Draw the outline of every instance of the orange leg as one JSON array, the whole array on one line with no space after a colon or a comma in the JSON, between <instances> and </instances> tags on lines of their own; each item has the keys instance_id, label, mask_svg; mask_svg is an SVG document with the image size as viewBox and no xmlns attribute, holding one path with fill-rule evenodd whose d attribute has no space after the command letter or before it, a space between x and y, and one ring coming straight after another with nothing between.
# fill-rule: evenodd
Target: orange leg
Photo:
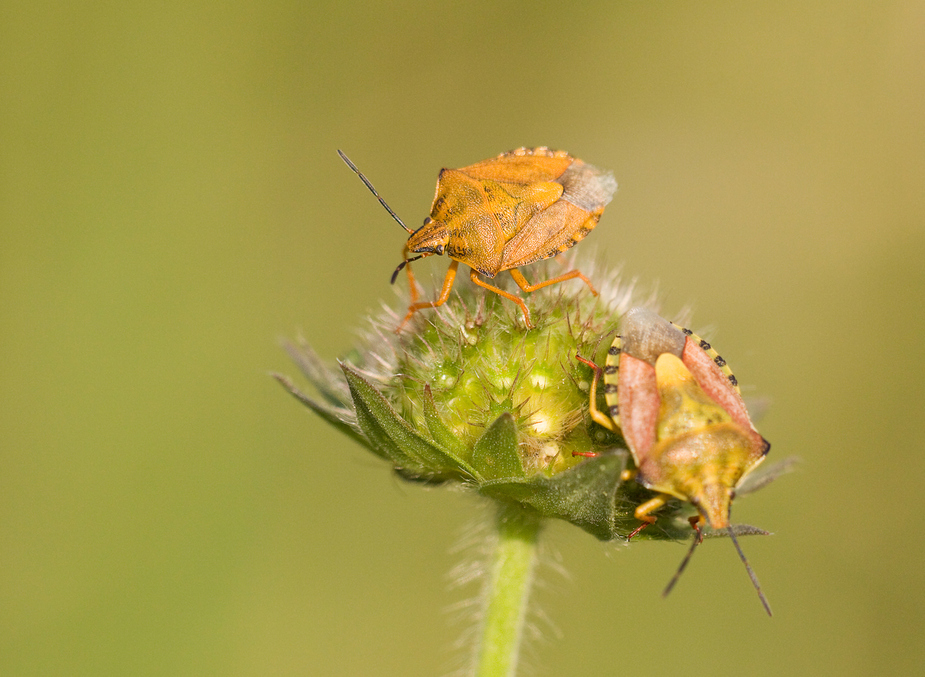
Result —
<instances>
[{"instance_id":1,"label":"orange leg","mask_svg":"<svg viewBox=\"0 0 925 677\"><path fill-rule=\"evenodd\" d=\"M597 385L602 375L603 371L597 364L576 354L577 359L589 366L594 370L594 374L590 389L590 397L589 412L592 419L598 424L612 432L616 432L616 427L611 419L597 408L596 402L597 396ZM579 454L583 456L588 454Z\"/></svg>"},{"instance_id":2,"label":"orange leg","mask_svg":"<svg viewBox=\"0 0 925 677\"><path fill-rule=\"evenodd\" d=\"M396 330L398 334L404 326L417 310L437 307L445 303L448 298L455 279L459 263L453 259L450 265L444 280L440 295L436 301L428 302L417 302L417 293L414 278L409 264L407 267L411 292L412 302L405 317Z\"/></svg>"},{"instance_id":3,"label":"orange leg","mask_svg":"<svg viewBox=\"0 0 925 677\"><path fill-rule=\"evenodd\" d=\"M631 540L634 537L647 527L654 523L657 519L653 516L646 516L642 524L632 531L627 537L627 541Z\"/></svg>"},{"instance_id":4,"label":"orange leg","mask_svg":"<svg viewBox=\"0 0 925 677\"><path fill-rule=\"evenodd\" d=\"M472 281L476 284L484 288L494 292L518 304L521 309L524 316L527 328L532 330L533 326L531 321L529 311L526 305L522 299L512 294L490 284L480 279L476 270L473 269L470 276Z\"/></svg>"},{"instance_id":5,"label":"orange leg","mask_svg":"<svg viewBox=\"0 0 925 677\"><path fill-rule=\"evenodd\" d=\"M541 288L572 279L577 278L581 279L589 288L593 295L597 296L598 292L587 277L577 270L573 270L558 276L536 284L530 284L519 270L515 268L509 271L514 280L523 291L527 292L531 292Z\"/></svg>"},{"instance_id":6,"label":"orange leg","mask_svg":"<svg viewBox=\"0 0 925 677\"><path fill-rule=\"evenodd\" d=\"M417 302L419 296L417 287L410 263L406 265L407 275L409 284L410 300L412 306ZM403 320L402 325L407 321L408 317Z\"/></svg>"},{"instance_id":7,"label":"orange leg","mask_svg":"<svg viewBox=\"0 0 925 677\"><path fill-rule=\"evenodd\" d=\"M627 540L630 540L644 529L654 523L657 518L649 513L654 512L665 505L669 497L663 494L660 494L655 497L638 506L634 513L634 517L644 523L638 527L627 536Z\"/></svg>"},{"instance_id":8,"label":"orange leg","mask_svg":"<svg viewBox=\"0 0 925 677\"><path fill-rule=\"evenodd\" d=\"M705 520L703 516L698 514L697 516L691 516L688 520L692 527L695 531L698 544L703 542L704 535L701 527L705 524Z\"/></svg>"}]
</instances>

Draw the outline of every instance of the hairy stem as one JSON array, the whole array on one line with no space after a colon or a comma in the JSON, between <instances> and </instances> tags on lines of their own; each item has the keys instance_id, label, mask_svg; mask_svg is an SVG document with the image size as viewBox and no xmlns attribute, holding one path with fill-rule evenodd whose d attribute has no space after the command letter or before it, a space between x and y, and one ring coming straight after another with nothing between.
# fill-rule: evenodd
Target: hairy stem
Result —
<instances>
[{"instance_id":1,"label":"hairy stem","mask_svg":"<svg viewBox=\"0 0 925 677\"><path fill-rule=\"evenodd\" d=\"M536 557L537 540L541 522L540 518L514 505L500 505L497 517L497 543L483 600L484 610L483 623L478 651L476 675L480 677L514 677L516 671Z\"/></svg>"}]
</instances>

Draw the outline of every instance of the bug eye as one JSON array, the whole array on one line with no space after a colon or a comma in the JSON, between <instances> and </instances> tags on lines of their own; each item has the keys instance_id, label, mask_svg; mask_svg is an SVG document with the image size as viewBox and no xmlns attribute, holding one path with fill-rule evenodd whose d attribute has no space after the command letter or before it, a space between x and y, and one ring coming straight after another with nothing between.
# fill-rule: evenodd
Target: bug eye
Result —
<instances>
[{"instance_id":1,"label":"bug eye","mask_svg":"<svg viewBox=\"0 0 925 677\"><path fill-rule=\"evenodd\" d=\"M436 254L439 255L443 255L444 251L444 246L442 245L438 245L435 250Z\"/></svg>"}]
</instances>

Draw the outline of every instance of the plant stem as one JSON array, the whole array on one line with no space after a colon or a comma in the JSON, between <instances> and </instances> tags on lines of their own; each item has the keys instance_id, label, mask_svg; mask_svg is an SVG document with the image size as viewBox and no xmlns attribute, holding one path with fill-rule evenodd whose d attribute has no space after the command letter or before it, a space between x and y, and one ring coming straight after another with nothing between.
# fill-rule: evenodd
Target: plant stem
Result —
<instances>
[{"instance_id":1,"label":"plant stem","mask_svg":"<svg viewBox=\"0 0 925 677\"><path fill-rule=\"evenodd\" d=\"M541 518L512 505L500 505L496 520L497 542L488 583L484 592L484 613L480 644L478 650L476 676L481 677L514 677L516 671L530 590L532 584L538 534L541 524Z\"/></svg>"}]
</instances>

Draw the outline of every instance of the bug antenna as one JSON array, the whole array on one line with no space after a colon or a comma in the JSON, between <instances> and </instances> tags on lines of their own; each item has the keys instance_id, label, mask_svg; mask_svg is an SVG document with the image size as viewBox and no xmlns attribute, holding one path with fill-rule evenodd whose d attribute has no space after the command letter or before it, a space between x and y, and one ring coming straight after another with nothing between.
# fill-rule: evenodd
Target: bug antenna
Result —
<instances>
[{"instance_id":1,"label":"bug antenna","mask_svg":"<svg viewBox=\"0 0 925 677\"><path fill-rule=\"evenodd\" d=\"M687 553L683 559L676 572L662 593L663 598L668 596L686 568L697 546L701 544L703 539L703 533L697 524L691 523L695 530L694 539Z\"/></svg>"},{"instance_id":2,"label":"bug antenna","mask_svg":"<svg viewBox=\"0 0 925 677\"><path fill-rule=\"evenodd\" d=\"M400 263L393 273L390 280L390 284L394 284L400 271L409 263L406 259Z\"/></svg>"},{"instance_id":3,"label":"bug antenna","mask_svg":"<svg viewBox=\"0 0 925 677\"><path fill-rule=\"evenodd\" d=\"M731 524L727 529L728 533L739 555L756 590L760 600L769 616L772 616L772 612L768 602L761 589L760 584L754 572L750 566L736 538Z\"/></svg>"},{"instance_id":4,"label":"bug antenna","mask_svg":"<svg viewBox=\"0 0 925 677\"><path fill-rule=\"evenodd\" d=\"M412 259L407 259L400 263L393 273L391 277L390 284L394 284L400 271L407 265L411 262L424 258L424 254L413 257Z\"/></svg>"},{"instance_id":5,"label":"bug antenna","mask_svg":"<svg viewBox=\"0 0 925 677\"><path fill-rule=\"evenodd\" d=\"M337 152L341 158L354 173L356 173L370 191L398 224L409 233L415 232L406 226L403 222L379 194L368 179L339 148Z\"/></svg>"}]
</instances>

